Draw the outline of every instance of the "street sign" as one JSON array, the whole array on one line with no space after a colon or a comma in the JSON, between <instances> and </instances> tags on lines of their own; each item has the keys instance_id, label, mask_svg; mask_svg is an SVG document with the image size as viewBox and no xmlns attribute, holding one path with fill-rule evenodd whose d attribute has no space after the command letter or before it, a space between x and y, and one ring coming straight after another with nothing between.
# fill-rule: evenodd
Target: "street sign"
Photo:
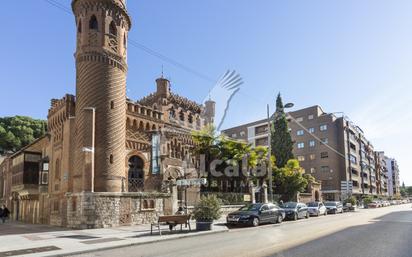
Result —
<instances>
[{"instance_id":1,"label":"street sign","mask_svg":"<svg viewBox=\"0 0 412 257\"><path fill-rule=\"evenodd\" d=\"M207 183L207 182L206 178L201 178L197 179L180 179L176 181L176 185L179 186L197 186L206 185Z\"/></svg>"}]
</instances>

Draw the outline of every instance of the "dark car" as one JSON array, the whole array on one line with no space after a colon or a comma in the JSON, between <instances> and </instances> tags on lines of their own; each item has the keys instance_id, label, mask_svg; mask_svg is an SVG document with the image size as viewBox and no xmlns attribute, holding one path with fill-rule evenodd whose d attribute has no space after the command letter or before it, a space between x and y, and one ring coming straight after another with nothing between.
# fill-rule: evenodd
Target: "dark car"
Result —
<instances>
[{"instance_id":1,"label":"dark car","mask_svg":"<svg viewBox=\"0 0 412 257\"><path fill-rule=\"evenodd\" d=\"M308 207L303 203L291 202L287 202L283 204L280 207L284 209L286 216L287 219L296 220L300 218L309 218L309 216Z\"/></svg>"},{"instance_id":2,"label":"dark car","mask_svg":"<svg viewBox=\"0 0 412 257\"><path fill-rule=\"evenodd\" d=\"M330 202L325 202L325 205L327 209L328 214L332 214L343 213L343 204L341 202L335 201L328 201Z\"/></svg>"},{"instance_id":3,"label":"dark car","mask_svg":"<svg viewBox=\"0 0 412 257\"><path fill-rule=\"evenodd\" d=\"M227 224L232 225L242 224L247 225L257 226L264 223L281 223L284 218L284 211L278 206L274 204L269 204L258 203L254 204L247 205L238 210L227 215Z\"/></svg>"}]
</instances>

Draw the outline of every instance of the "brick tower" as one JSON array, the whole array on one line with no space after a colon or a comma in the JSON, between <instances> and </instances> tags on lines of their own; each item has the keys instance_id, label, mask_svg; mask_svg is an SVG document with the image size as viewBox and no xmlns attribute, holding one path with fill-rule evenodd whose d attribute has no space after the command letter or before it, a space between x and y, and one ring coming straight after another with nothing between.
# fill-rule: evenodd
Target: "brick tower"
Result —
<instances>
[{"instance_id":1,"label":"brick tower","mask_svg":"<svg viewBox=\"0 0 412 257\"><path fill-rule=\"evenodd\" d=\"M125 158L126 116L127 35L131 25L131 21L126 9L126 0L72 0L72 6L77 28L77 46L75 55L76 63L76 101L75 134L75 157L72 192L121 192L123 187L123 180L126 176Z\"/></svg>"}]
</instances>

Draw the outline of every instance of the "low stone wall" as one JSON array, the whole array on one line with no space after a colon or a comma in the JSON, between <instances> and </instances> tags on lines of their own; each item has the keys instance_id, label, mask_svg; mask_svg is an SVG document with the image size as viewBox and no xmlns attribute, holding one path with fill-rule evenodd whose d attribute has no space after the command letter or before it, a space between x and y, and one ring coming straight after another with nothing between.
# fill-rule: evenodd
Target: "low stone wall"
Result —
<instances>
[{"instance_id":1,"label":"low stone wall","mask_svg":"<svg viewBox=\"0 0 412 257\"><path fill-rule=\"evenodd\" d=\"M67 226L71 228L102 228L126 225L148 224L157 220L158 215L163 215L165 203L170 200L170 194L164 193L151 193L144 192L140 193L67 193Z\"/></svg>"}]
</instances>

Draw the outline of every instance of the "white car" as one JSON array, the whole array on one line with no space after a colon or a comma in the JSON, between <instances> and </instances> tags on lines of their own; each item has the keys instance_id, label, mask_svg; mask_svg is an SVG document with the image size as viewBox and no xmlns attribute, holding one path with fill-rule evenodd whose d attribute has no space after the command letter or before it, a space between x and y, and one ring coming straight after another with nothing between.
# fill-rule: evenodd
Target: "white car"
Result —
<instances>
[{"instance_id":1,"label":"white car","mask_svg":"<svg viewBox=\"0 0 412 257\"><path fill-rule=\"evenodd\" d=\"M328 215L327 214L327 209L323 203L321 202L311 202L307 204L308 208L308 213L312 216Z\"/></svg>"}]
</instances>

